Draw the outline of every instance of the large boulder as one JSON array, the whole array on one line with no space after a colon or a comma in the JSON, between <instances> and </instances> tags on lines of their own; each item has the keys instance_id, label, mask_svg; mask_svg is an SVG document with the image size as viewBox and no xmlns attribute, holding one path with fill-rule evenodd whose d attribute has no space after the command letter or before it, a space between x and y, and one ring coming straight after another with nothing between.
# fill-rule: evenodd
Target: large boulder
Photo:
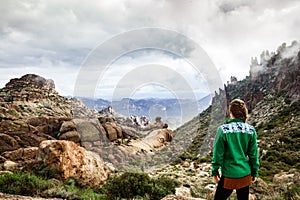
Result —
<instances>
[{"instance_id":1,"label":"large boulder","mask_svg":"<svg viewBox=\"0 0 300 200\"><path fill-rule=\"evenodd\" d=\"M118 137L118 133L116 129L115 129L113 124L111 122L107 122L102 126L104 126L107 136L110 141L113 141L117 139Z\"/></svg>"},{"instance_id":2,"label":"large boulder","mask_svg":"<svg viewBox=\"0 0 300 200\"><path fill-rule=\"evenodd\" d=\"M76 129L80 136L81 142L93 142L98 141L103 139L100 138L103 138L101 130L101 125L96 118L94 119L75 119L73 120L76 125Z\"/></svg>"},{"instance_id":3,"label":"large boulder","mask_svg":"<svg viewBox=\"0 0 300 200\"><path fill-rule=\"evenodd\" d=\"M76 130L76 123L75 125L74 121L70 120L71 121L64 121L61 126L60 129L60 131L59 131L61 134L64 133Z\"/></svg>"},{"instance_id":4,"label":"large boulder","mask_svg":"<svg viewBox=\"0 0 300 200\"><path fill-rule=\"evenodd\" d=\"M59 140L45 140L39 145L38 159L42 161L45 166L50 170L56 171L59 176L64 180L73 177L77 178L84 184L91 186L102 186L108 177L110 172L106 167L103 160L101 159L99 155L94 153L95 152L88 151L71 141Z\"/></svg>"},{"instance_id":5,"label":"large boulder","mask_svg":"<svg viewBox=\"0 0 300 200\"><path fill-rule=\"evenodd\" d=\"M79 143L80 141L80 136L78 132L76 131L68 131L70 132L66 132L59 136L60 141L61 140L65 140L72 141L76 143Z\"/></svg>"}]
</instances>

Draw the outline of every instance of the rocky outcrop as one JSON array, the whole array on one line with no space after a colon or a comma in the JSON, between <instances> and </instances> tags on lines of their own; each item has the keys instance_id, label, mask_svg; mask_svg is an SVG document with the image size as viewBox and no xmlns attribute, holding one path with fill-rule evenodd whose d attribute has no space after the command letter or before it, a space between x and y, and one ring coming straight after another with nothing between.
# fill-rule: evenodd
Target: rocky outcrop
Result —
<instances>
[{"instance_id":1,"label":"rocky outcrop","mask_svg":"<svg viewBox=\"0 0 300 200\"><path fill-rule=\"evenodd\" d=\"M78 132L76 125L72 119L77 118L93 118L97 119L97 113L88 109L79 101L75 99L70 99L60 96L55 90L54 82L33 74L29 74L9 81L4 88L0 89L0 153L16 150L20 148L32 147L36 147L44 140L51 140L56 139L73 141L79 144L81 141L81 133Z\"/></svg>"},{"instance_id":2,"label":"rocky outcrop","mask_svg":"<svg viewBox=\"0 0 300 200\"><path fill-rule=\"evenodd\" d=\"M117 139L121 139L130 138L130 135L126 134L126 132L124 132L121 126L116 122L115 118L111 115L106 115L99 117L99 121L104 129L102 129L102 131L107 137L110 141L116 141Z\"/></svg>"},{"instance_id":3,"label":"rocky outcrop","mask_svg":"<svg viewBox=\"0 0 300 200\"><path fill-rule=\"evenodd\" d=\"M154 152L160 150L170 142L171 142L174 136L173 135L173 131L165 128L166 129L161 129L153 131L146 137L142 139L133 140L126 145L122 145L119 147L122 151L127 152L130 154Z\"/></svg>"},{"instance_id":4,"label":"rocky outcrop","mask_svg":"<svg viewBox=\"0 0 300 200\"><path fill-rule=\"evenodd\" d=\"M37 75L32 74L28 74L20 78L11 79L9 83L6 84L4 89L0 92L0 101L6 102L21 101L31 102L35 102L39 100L51 97L56 95L57 93L55 90L55 86L53 80L48 79L48 80L44 78Z\"/></svg>"},{"instance_id":5,"label":"rocky outcrop","mask_svg":"<svg viewBox=\"0 0 300 200\"><path fill-rule=\"evenodd\" d=\"M98 152L106 152L104 157L112 157L107 150L101 151L105 148L114 144L124 144L130 142L131 139L136 139L142 136L137 128L124 125L126 121L124 117L111 111L106 113L101 114L96 111L87 109L82 102L75 99L70 99L60 96L55 90L55 86L52 80L48 80L42 77L32 74L28 74L20 78L12 79L4 88L0 89L0 154L10 151L12 156L15 157L25 149L33 147L38 147L41 142L45 140L63 140L72 141L88 149ZM171 139L164 136L157 138L155 145L153 140L149 140L150 143L147 152L158 149ZM156 125L146 131L157 129L162 125ZM119 150L117 151L126 154L131 154L131 152L123 152ZM118 157L119 161L122 157L114 154L113 157ZM137 152L145 151L138 147ZM4 156L3 161L10 158ZM144 148L147 144L144 143ZM18 160L17 158L12 160Z\"/></svg>"},{"instance_id":6,"label":"rocky outcrop","mask_svg":"<svg viewBox=\"0 0 300 200\"><path fill-rule=\"evenodd\" d=\"M102 186L109 175L109 172L104 163L102 159L96 154L81 147L70 141L49 140L41 142L39 148L38 157L37 159L42 161L44 165L48 167L48 169L52 170L59 174L61 178L65 180L71 177L77 178L84 184L91 186Z\"/></svg>"}]
</instances>

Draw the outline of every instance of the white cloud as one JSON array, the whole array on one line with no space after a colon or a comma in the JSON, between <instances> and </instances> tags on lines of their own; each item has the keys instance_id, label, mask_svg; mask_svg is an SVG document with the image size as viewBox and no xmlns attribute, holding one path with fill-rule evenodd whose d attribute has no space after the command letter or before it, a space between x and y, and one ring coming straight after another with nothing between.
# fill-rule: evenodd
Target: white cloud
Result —
<instances>
[{"instance_id":1,"label":"white cloud","mask_svg":"<svg viewBox=\"0 0 300 200\"><path fill-rule=\"evenodd\" d=\"M102 96L109 97L113 96L116 87L125 89L131 88L131 92L126 95L134 95L133 91L137 90L141 93L145 94L145 97L151 97L152 94L160 90L156 89L158 84L161 87L165 87L165 90L170 89L169 93L174 93L179 92L182 88L182 83L178 80L182 78L188 84L186 90L190 88L195 92L197 97L201 97L205 93L207 94L214 91L209 91L207 86L208 82L202 74L183 58L175 56L160 50L140 50L126 55L114 61L111 65L106 68L103 77L98 81L97 88L94 95L98 97ZM126 78L126 76L130 76L130 81L122 82L122 79ZM140 83L140 79L151 81L149 82ZM172 83L172 90L168 87L169 83ZM125 98L131 98L131 96L122 96ZM147 79L154 74L151 80ZM150 68L145 71L145 67ZM142 92L141 88L146 89Z\"/></svg>"},{"instance_id":2,"label":"white cloud","mask_svg":"<svg viewBox=\"0 0 300 200\"><path fill-rule=\"evenodd\" d=\"M264 50L275 51L280 44L284 42L288 44L295 40L299 40L300 30L300 2L296 0L210 0L198 1L194 0L188 1L173 0L159 1L150 0L140 1L136 0L90 1L68 0L64 1L54 0L49 1L43 0L30 0L18 1L0 1L0 84L1 88L10 79L25 73L36 73L54 80L62 95L71 95L78 72L82 64L91 51L100 44L116 35L133 29L145 27L159 27L174 30L190 38L200 45L207 53L216 66L224 83L233 75L241 79L248 75L251 56L257 56ZM147 60L141 61L141 58L127 58L127 68L114 67L110 68L112 76L103 87L109 92L109 86L114 86L113 81L121 79L135 62L149 63L158 57L149 55ZM168 55L155 62L174 67L175 72L182 64L180 59L175 59ZM187 55L193 50L189 44L181 43L174 38L173 48L180 48L185 49ZM189 81L198 79L190 77L191 72L187 69L179 71L183 77L188 77ZM118 51L123 47L117 46L111 46L110 52ZM197 81L193 81L192 86L197 88ZM163 43L159 37L154 41ZM138 41L144 38L129 38ZM66 78L61 74L66 74Z\"/></svg>"}]
</instances>

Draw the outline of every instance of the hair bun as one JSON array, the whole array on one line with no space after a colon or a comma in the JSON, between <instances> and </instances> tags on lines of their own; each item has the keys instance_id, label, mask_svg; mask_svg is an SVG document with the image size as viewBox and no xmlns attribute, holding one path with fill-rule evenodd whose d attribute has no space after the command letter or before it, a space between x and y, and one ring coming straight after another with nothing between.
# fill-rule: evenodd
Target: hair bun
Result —
<instances>
[{"instance_id":1,"label":"hair bun","mask_svg":"<svg viewBox=\"0 0 300 200\"><path fill-rule=\"evenodd\" d=\"M245 122L247 118L248 112L245 102L239 99L235 99L231 101L229 106L229 110L233 115L234 117L238 118L243 119L244 123Z\"/></svg>"}]
</instances>

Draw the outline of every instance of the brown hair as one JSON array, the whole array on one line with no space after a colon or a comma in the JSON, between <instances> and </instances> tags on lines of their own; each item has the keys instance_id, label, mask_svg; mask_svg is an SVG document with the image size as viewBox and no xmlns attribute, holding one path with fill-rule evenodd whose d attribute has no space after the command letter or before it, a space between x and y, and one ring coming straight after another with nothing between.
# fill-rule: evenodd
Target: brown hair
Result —
<instances>
[{"instance_id":1,"label":"brown hair","mask_svg":"<svg viewBox=\"0 0 300 200\"><path fill-rule=\"evenodd\" d=\"M235 99L231 101L229 107L229 112L231 112L234 118L238 118L243 120L245 123L248 116L248 110L246 106L245 102L239 99Z\"/></svg>"}]
</instances>

